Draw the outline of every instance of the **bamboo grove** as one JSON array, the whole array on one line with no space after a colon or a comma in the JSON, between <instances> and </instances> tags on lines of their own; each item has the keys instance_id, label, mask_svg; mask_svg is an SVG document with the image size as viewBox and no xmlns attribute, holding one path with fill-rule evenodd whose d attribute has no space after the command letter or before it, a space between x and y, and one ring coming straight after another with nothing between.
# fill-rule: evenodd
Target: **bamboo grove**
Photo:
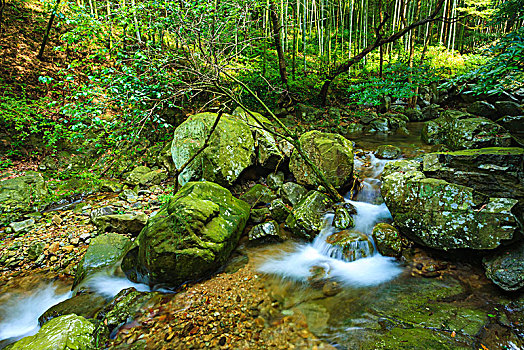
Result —
<instances>
[{"instance_id":1,"label":"bamboo grove","mask_svg":"<svg viewBox=\"0 0 524 350\"><path fill-rule=\"evenodd\" d=\"M100 47L109 58L137 52L148 57L149 62L163 61L159 69L178 69L178 85L186 85L183 95L198 93L211 80L221 76L221 71L241 68L248 71L247 76L257 76L274 89L285 91L291 90L305 80L320 89L320 99L325 102L331 82L344 73L359 69L370 63L379 66L381 76L383 67L402 60L411 67L422 62L429 47L436 47L440 50L465 54L472 52L523 25L522 17L509 15L505 20L494 24L491 18L498 6L506 2L519 6L524 4L522 0L287 0L214 0L209 2L180 0L105 0L78 0L71 2L52 0L48 5L52 14L59 13L70 29L62 35L66 50L82 45L86 48ZM188 76L193 87L187 86Z\"/></svg>"}]
</instances>

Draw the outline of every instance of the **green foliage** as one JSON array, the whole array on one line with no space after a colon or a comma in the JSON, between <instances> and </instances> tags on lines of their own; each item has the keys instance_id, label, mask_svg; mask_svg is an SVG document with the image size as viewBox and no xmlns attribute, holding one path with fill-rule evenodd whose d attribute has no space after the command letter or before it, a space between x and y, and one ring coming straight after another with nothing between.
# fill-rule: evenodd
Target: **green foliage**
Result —
<instances>
[{"instance_id":1,"label":"green foliage","mask_svg":"<svg viewBox=\"0 0 524 350\"><path fill-rule=\"evenodd\" d=\"M474 81L477 83L469 87L477 94L497 94L509 89L510 90L523 85L524 77L524 28L520 28L503 37L500 41L491 46L487 52L491 57L486 63L478 68L467 73L456 77L442 86L445 87L457 86L462 87L469 82Z\"/></svg>"},{"instance_id":2,"label":"green foliage","mask_svg":"<svg viewBox=\"0 0 524 350\"><path fill-rule=\"evenodd\" d=\"M406 64L400 62L395 64L385 67L382 78L376 74L368 75L349 86L347 91L354 104L363 105L379 105L381 100L384 96L389 96L393 99L407 99L415 96L417 87L429 85L433 82L437 82L440 78L438 72L432 67L425 65L420 65L410 69Z\"/></svg>"}]
</instances>

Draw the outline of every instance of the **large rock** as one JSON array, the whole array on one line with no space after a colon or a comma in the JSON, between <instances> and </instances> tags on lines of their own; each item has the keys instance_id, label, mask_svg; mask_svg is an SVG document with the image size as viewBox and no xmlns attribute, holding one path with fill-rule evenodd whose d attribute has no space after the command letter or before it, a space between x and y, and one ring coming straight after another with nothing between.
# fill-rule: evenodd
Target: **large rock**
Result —
<instances>
[{"instance_id":1,"label":"large rock","mask_svg":"<svg viewBox=\"0 0 524 350\"><path fill-rule=\"evenodd\" d=\"M506 147L511 145L511 136L504 128L488 119L480 117L476 117L466 113L448 110L442 114L442 116L434 120L426 122L422 131L422 140L429 144L442 144L448 147L452 150L457 150L490 147Z\"/></svg>"},{"instance_id":2,"label":"large rock","mask_svg":"<svg viewBox=\"0 0 524 350\"><path fill-rule=\"evenodd\" d=\"M322 229L325 225L324 215L331 207L333 203L328 196L316 191L310 191L306 197L295 207L292 214L290 214L286 220L286 225L294 235L311 241Z\"/></svg>"},{"instance_id":3,"label":"large rock","mask_svg":"<svg viewBox=\"0 0 524 350\"><path fill-rule=\"evenodd\" d=\"M490 256L483 259L483 263L486 271L486 276L503 289L507 291L514 291L524 287L524 242L518 242Z\"/></svg>"},{"instance_id":4,"label":"large rock","mask_svg":"<svg viewBox=\"0 0 524 350\"><path fill-rule=\"evenodd\" d=\"M323 172L326 177L336 189L345 189L352 184L353 176L353 148L351 142L340 135L331 133L325 133L317 131L311 131L302 135L299 140L304 151L319 170ZM316 175L300 156L297 150L294 150L290 162L289 168L299 183L304 185L317 186L321 184Z\"/></svg>"},{"instance_id":5,"label":"large rock","mask_svg":"<svg viewBox=\"0 0 524 350\"><path fill-rule=\"evenodd\" d=\"M261 184L256 184L247 191L247 192L240 196L240 199L248 203L252 208L260 204L262 205L266 205L278 197L273 193L273 191L267 187Z\"/></svg>"},{"instance_id":6,"label":"large rock","mask_svg":"<svg viewBox=\"0 0 524 350\"><path fill-rule=\"evenodd\" d=\"M130 238L114 233L108 233L96 237L91 240L88 248L83 258L78 265L73 285L73 289L83 280L87 277L105 268L115 265L123 256L131 244Z\"/></svg>"},{"instance_id":7,"label":"large rock","mask_svg":"<svg viewBox=\"0 0 524 350\"><path fill-rule=\"evenodd\" d=\"M255 146L257 150L257 163L264 168L274 169L283 162L286 157L289 158L290 154L293 147L286 141L275 136L267 130L274 130L274 127L270 121L259 113L251 111L248 113L239 107L233 112L233 116L245 122L251 129L255 142Z\"/></svg>"},{"instance_id":8,"label":"large rock","mask_svg":"<svg viewBox=\"0 0 524 350\"><path fill-rule=\"evenodd\" d=\"M397 226L402 232L415 241L428 247L446 250L462 248L483 249L493 249L499 246L502 241L512 239L518 228L517 221L513 212L517 210L517 200L505 198L491 198L468 187L451 183L439 179L427 178L421 171L410 171L406 172L396 172L382 178L382 186L381 191L387 206L391 212Z\"/></svg>"},{"instance_id":9,"label":"large rock","mask_svg":"<svg viewBox=\"0 0 524 350\"><path fill-rule=\"evenodd\" d=\"M95 348L95 343L93 335L95 329L94 325L83 317L72 314L58 317L53 319L45 324L35 335L26 337L9 346L8 349L13 350L50 350L54 349L67 350L87 350Z\"/></svg>"},{"instance_id":10,"label":"large rock","mask_svg":"<svg viewBox=\"0 0 524 350\"><path fill-rule=\"evenodd\" d=\"M307 195L308 191L302 186L293 182L285 182L280 189L280 194L284 202L294 207Z\"/></svg>"},{"instance_id":11,"label":"large rock","mask_svg":"<svg viewBox=\"0 0 524 350\"><path fill-rule=\"evenodd\" d=\"M423 161L423 171L427 176L434 177L469 187L494 197L506 197L524 200L524 148L509 147L505 148L492 147L479 149L432 153L424 156Z\"/></svg>"},{"instance_id":12,"label":"large rock","mask_svg":"<svg viewBox=\"0 0 524 350\"><path fill-rule=\"evenodd\" d=\"M203 277L215 271L226 262L231 252L238 242L240 236L249 217L250 209L249 205L244 201L234 198L228 190L214 183L208 182L190 182L183 186L177 193L159 213L150 219L138 238L138 246L127 253L122 264L122 268L128 277L134 281L143 281L151 284L166 283L173 285L177 285L189 280L195 280Z\"/></svg>"},{"instance_id":13,"label":"large rock","mask_svg":"<svg viewBox=\"0 0 524 350\"><path fill-rule=\"evenodd\" d=\"M374 153L375 156L380 159L385 159L390 160L399 158L402 154L402 152L400 148L396 146L390 145L382 145L378 147Z\"/></svg>"},{"instance_id":14,"label":"large rock","mask_svg":"<svg viewBox=\"0 0 524 350\"><path fill-rule=\"evenodd\" d=\"M44 199L48 192L46 186L44 179L41 174L34 172L27 172L26 175L6 180L0 181L0 214L11 212L18 210L26 211L31 209L31 205ZM3 219L0 216L0 221Z\"/></svg>"},{"instance_id":15,"label":"large rock","mask_svg":"<svg viewBox=\"0 0 524 350\"><path fill-rule=\"evenodd\" d=\"M203 179L215 182L224 186L229 186L235 181L243 170L252 164L254 157L254 141L250 130L246 123L231 116L223 115L210 139L208 147L197 156L192 162L179 176L179 182L181 186L191 180ZM174 163L177 169L187 162L203 145L217 116L213 113L202 113L191 116L175 130L171 150Z\"/></svg>"}]
</instances>

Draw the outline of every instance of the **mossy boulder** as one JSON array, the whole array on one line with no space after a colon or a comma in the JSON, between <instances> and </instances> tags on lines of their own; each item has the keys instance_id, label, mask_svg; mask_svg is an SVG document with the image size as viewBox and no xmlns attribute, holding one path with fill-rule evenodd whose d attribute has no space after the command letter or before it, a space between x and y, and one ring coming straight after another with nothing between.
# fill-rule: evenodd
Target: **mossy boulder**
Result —
<instances>
[{"instance_id":1,"label":"mossy boulder","mask_svg":"<svg viewBox=\"0 0 524 350\"><path fill-rule=\"evenodd\" d=\"M338 256L333 256L336 258L342 259L349 262L368 257L373 255L374 251L373 242L364 234L355 230L344 230L339 232L334 233L327 238L326 242L338 248Z\"/></svg>"},{"instance_id":2,"label":"mossy boulder","mask_svg":"<svg viewBox=\"0 0 524 350\"><path fill-rule=\"evenodd\" d=\"M292 214L290 214L286 220L286 225L295 236L308 240L312 240L324 228L325 224L324 214L332 207L333 203L331 199L326 195L316 191L310 191L307 195L294 209Z\"/></svg>"},{"instance_id":3,"label":"mossy boulder","mask_svg":"<svg viewBox=\"0 0 524 350\"><path fill-rule=\"evenodd\" d=\"M255 150L253 137L247 123L228 115L223 115L210 139L208 147L197 156L191 163L179 176L179 183L183 185L189 181L202 179L214 182L224 186L229 186L237 179L241 172L253 163ZM174 164L177 169L187 162L203 145L217 117L216 113L200 113L190 117L175 130L171 150Z\"/></svg>"},{"instance_id":4,"label":"mossy boulder","mask_svg":"<svg viewBox=\"0 0 524 350\"><path fill-rule=\"evenodd\" d=\"M514 243L507 247L505 247L496 253L483 259L483 264L486 272L486 276L492 280L496 284L503 289L507 291L515 291L524 287L524 241Z\"/></svg>"},{"instance_id":5,"label":"mossy boulder","mask_svg":"<svg viewBox=\"0 0 524 350\"><path fill-rule=\"evenodd\" d=\"M386 159L390 160L399 158L401 156L402 152L400 148L396 146L390 145L382 145L378 147L374 153L375 156L380 159Z\"/></svg>"},{"instance_id":6,"label":"mossy boulder","mask_svg":"<svg viewBox=\"0 0 524 350\"><path fill-rule=\"evenodd\" d=\"M120 260L131 245L130 239L124 236L114 233L107 233L91 239L89 246L83 258L80 262L77 268L72 288L74 288L87 277L105 268L113 266Z\"/></svg>"},{"instance_id":7,"label":"mossy boulder","mask_svg":"<svg viewBox=\"0 0 524 350\"><path fill-rule=\"evenodd\" d=\"M325 133L317 131L311 131L302 135L299 140L304 151L319 170L323 172L327 179L336 189L345 189L349 187L353 180L353 148L351 142L340 135L331 133ZM298 153L295 149L291 157L289 168L299 184L313 186L321 185L321 183L315 174Z\"/></svg>"},{"instance_id":8,"label":"mossy boulder","mask_svg":"<svg viewBox=\"0 0 524 350\"><path fill-rule=\"evenodd\" d=\"M88 319L93 318L96 314L107 302L105 298L95 293L84 293L73 296L73 297L53 306L47 310L38 318L39 324L41 326L53 319L60 316L74 314Z\"/></svg>"},{"instance_id":9,"label":"mossy boulder","mask_svg":"<svg viewBox=\"0 0 524 350\"><path fill-rule=\"evenodd\" d=\"M45 324L35 335L26 337L9 346L8 349L13 350L29 350L53 350L57 349L64 350L84 350L95 349L95 343L93 334L95 330L95 326L83 317L72 314L58 317L53 319Z\"/></svg>"},{"instance_id":10,"label":"mossy boulder","mask_svg":"<svg viewBox=\"0 0 524 350\"><path fill-rule=\"evenodd\" d=\"M226 262L237 243L250 214L249 204L233 197L229 191L217 184L210 182L189 182L180 189L172 199L153 217L149 219L148 223L138 237L138 246L127 253L122 264L122 268L128 277L134 281L143 281L151 284L166 283L172 285L178 285L189 280L197 280L215 271Z\"/></svg>"},{"instance_id":11,"label":"mossy boulder","mask_svg":"<svg viewBox=\"0 0 524 350\"><path fill-rule=\"evenodd\" d=\"M267 118L256 112L250 111L249 113L238 107L233 111L233 116L241 120L248 125L252 132L257 152L257 163L261 166L268 169L275 169L279 164L283 162L285 158L290 156L286 150L293 147L288 142L280 138L276 137L267 130L273 130L275 129L273 125Z\"/></svg>"},{"instance_id":12,"label":"mossy boulder","mask_svg":"<svg viewBox=\"0 0 524 350\"><path fill-rule=\"evenodd\" d=\"M480 117L476 117L470 114L457 111L448 110L442 114L442 116L434 120L426 122L422 130L422 140L429 144L442 144L448 147L452 150L457 150L490 147L505 147L510 146L512 141L511 136L504 128L488 119Z\"/></svg>"},{"instance_id":13,"label":"mossy boulder","mask_svg":"<svg viewBox=\"0 0 524 350\"><path fill-rule=\"evenodd\" d=\"M385 223L379 223L374 226L372 232L372 236L378 250L381 255L387 256L396 257L400 256L402 249L402 239L398 230L393 226L389 224Z\"/></svg>"},{"instance_id":14,"label":"mossy boulder","mask_svg":"<svg viewBox=\"0 0 524 350\"><path fill-rule=\"evenodd\" d=\"M293 182L285 182L280 189L280 195L285 203L289 204L293 207L295 206L307 195L308 191L302 186Z\"/></svg>"},{"instance_id":15,"label":"mossy boulder","mask_svg":"<svg viewBox=\"0 0 524 350\"><path fill-rule=\"evenodd\" d=\"M0 181L0 214L20 210L25 211L30 210L33 203L37 203L45 198L48 193L44 179L40 173L34 172L27 172L26 175L6 180Z\"/></svg>"},{"instance_id":16,"label":"mossy boulder","mask_svg":"<svg viewBox=\"0 0 524 350\"><path fill-rule=\"evenodd\" d=\"M333 226L339 229L348 229L354 227L354 220L352 215L356 214L356 208L349 203L345 203L341 205L334 205L335 212L333 220Z\"/></svg>"},{"instance_id":17,"label":"mossy boulder","mask_svg":"<svg viewBox=\"0 0 524 350\"><path fill-rule=\"evenodd\" d=\"M271 220L267 222L259 224L253 227L250 231L248 235L250 241L282 241L283 239L280 232L280 227L276 221Z\"/></svg>"},{"instance_id":18,"label":"mossy boulder","mask_svg":"<svg viewBox=\"0 0 524 350\"><path fill-rule=\"evenodd\" d=\"M256 184L247 191L247 192L240 196L240 199L246 202L252 207L259 205L265 205L277 198L276 194L272 190L265 186L261 184Z\"/></svg>"},{"instance_id":19,"label":"mossy boulder","mask_svg":"<svg viewBox=\"0 0 524 350\"><path fill-rule=\"evenodd\" d=\"M291 211L286 205L281 198L277 198L270 203L269 210L271 214L272 218L273 218L278 222L284 222L291 213Z\"/></svg>"},{"instance_id":20,"label":"mossy boulder","mask_svg":"<svg viewBox=\"0 0 524 350\"><path fill-rule=\"evenodd\" d=\"M100 232L114 232L119 233L130 234L134 236L138 235L147 223L148 217L145 213L141 212L135 212L137 213L118 214L104 215L95 217L92 221L97 227Z\"/></svg>"},{"instance_id":21,"label":"mossy boulder","mask_svg":"<svg viewBox=\"0 0 524 350\"><path fill-rule=\"evenodd\" d=\"M518 200L505 198L491 198L468 187L433 178L427 178L421 171L411 171L407 172L396 172L382 178L381 192L397 226L407 236L417 242L428 247L446 250L462 248L481 249L493 249L499 246L503 241L512 239L518 228L518 224L514 212L517 208Z\"/></svg>"},{"instance_id":22,"label":"mossy boulder","mask_svg":"<svg viewBox=\"0 0 524 350\"><path fill-rule=\"evenodd\" d=\"M130 319L134 319L139 311L149 306L150 307L157 303L162 298L161 293L139 292L134 288L130 287L121 291L94 316L99 322L95 332L97 339L107 339L113 330L125 323L129 322Z\"/></svg>"},{"instance_id":23,"label":"mossy boulder","mask_svg":"<svg viewBox=\"0 0 524 350\"><path fill-rule=\"evenodd\" d=\"M425 155L423 159L423 170L426 175L469 187L494 197L504 197L524 200L524 148L510 147L491 147L487 148L449 152L438 152Z\"/></svg>"},{"instance_id":24,"label":"mossy boulder","mask_svg":"<svg viewBox=\"0 0 524 350\"><path fill-rule=\"evenodd\" d=\"M422 170L422 162L415 160L394 160L396 161L387 162L384 167L381 177L384 177L396 172L404 172Z\"/></svg>"}]
</instances>

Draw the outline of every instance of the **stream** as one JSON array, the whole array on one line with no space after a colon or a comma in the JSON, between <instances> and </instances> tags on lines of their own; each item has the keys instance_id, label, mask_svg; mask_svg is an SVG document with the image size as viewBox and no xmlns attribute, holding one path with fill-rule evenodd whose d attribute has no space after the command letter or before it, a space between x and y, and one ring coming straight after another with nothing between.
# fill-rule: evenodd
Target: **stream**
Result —
<instances>
[{"instance_id":1,"label":"stream","mask_svg":"<svg viewBox=\"0 0 524 350\"><path fill-rule=\"evenodd\" d=\"M452 264L414 249L409 262L382 256L375 250L368 255L349 262L343 255L341 249L326 242L327 238L337 231L332 225L333 214L326 214L326 227L311 243L286 242L269 246L245 248L245 252L266 277L265 283L273 298L279 302L284 315L303 315L311 332L340 349L382 349L411 348L408 344L418 343L421 348L483 348L485 343L503 349L519 349L522 345L523 332L518 320L522 306L515 303L485 279L482 271L460 261ZM68 283L51 282L35 284L24 290L12 290L0 296L0 349L16 340L39 331L38 317L50 307L73 296ZM390 214L380 195L380 176L387 161L378 159L370 152L356 151L355 170L363 181L361 190L354 199L345 199L356 208L355 230L365 234L372 242L371 231L376 223L393 221ZM84 282L92 290L109 299L125 288L133 287L140 291L151 291L147 285L131 283L125 277L101 272ZM362 134L360 138L353 135L357 148L370 149L386 142L397 144L411 156L425 152L418 137L410 136L387 140ZM417 274L421 264L425 266L445 266L438 278L424 278ZM312 271L319 267L323 275L320 287L311 284ZM412 123L411 129L417 130L419 123Z\"/></svg>"}]
</instances>

